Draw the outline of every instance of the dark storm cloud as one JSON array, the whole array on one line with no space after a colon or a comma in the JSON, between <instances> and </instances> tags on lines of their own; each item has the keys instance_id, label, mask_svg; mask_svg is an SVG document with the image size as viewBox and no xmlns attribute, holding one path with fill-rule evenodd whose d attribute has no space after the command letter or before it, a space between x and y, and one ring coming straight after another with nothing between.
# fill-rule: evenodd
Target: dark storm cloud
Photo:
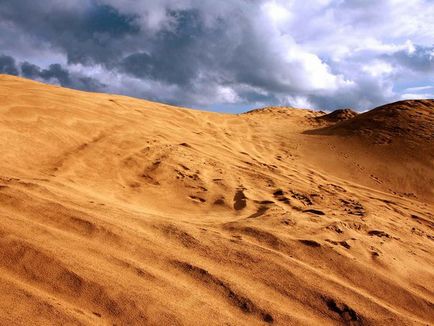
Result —
<instances>
[{"instance_id":1,"label":"dark storm cloud","mask_svg":"<svg viewBox=\"0 0 434 326\"><path fill-rule=\"evenodd\" d=\"M127 73L140 78L150 78L156 80L160 80L171 84L186 85L196 78L205 58L201 56L202 51L198 51L198 48L205 38L205 36L209 37L205 29L197 11L192 10L190 11L171 11L167 14L174 19L175 23L172 30L167 30L156 33L151 46L149 46L149 53L140 52L129 55L122 59L120 63L120 68Z\"/></svg>"},{"instance_id":2,"label":"dark storm cloud","mask_svg":"<svg viewBox=\"0 0 434 326\"><path fill-rule=\"evenodd\" d=\"M225 85L233 90L244 84L263 89L262 93L249 97L266 98L275 97L263 93L288 93L311 87L309 78L302 78L297 82L297 75L306 68L302 57L296 59L288 65L279 53L280 49L272 49L267 29L257 25L250 15L258 14L260 1L255 2L241 1L230 6L230 10L221 15L213 16L213 23L206 22L207 6L202 5L197 8L173 9L169 6L163 8L165 25L154 31L145 25L139 25L138 15L122 13L114 7L91 1L77 13L75 8L54 7L49 13L42 3L51 1L41 1L16 4L12 2L2 6L3 17L13 23L24 33L28 33L64 53L69 64L78 63L88 65L99 64L111 71L116 71L139 79L165 83L183 89L182 93L198 92L200 98L204 91L212 93L212 89L198 84ZM32 12L32 19L25 19L24 7ZM185 96L189 104L196 102L189 96ZM209 98L219 100L216 94L210 94ZM318 73L328 76L328 72L324 70ZM182 97L171 101L183 102ZM265 20L263 24L270 23Z\"/></svg>"},{"instance_id":3,"label":"dark storm cloud","mask_svg":"<svg viewBox=\"0 0 434 326\"><path fill-rule=\"evenodd\" d=\"M26 0L14 1L0 0L0 34L0 48L11 57L0 57L0 70L73 88L115 92L183 105L213 107L213 104L237 107L268 105L285 105L316 106L328 109L347 106L363 109L401 96L399 86L409 69L422 82L427 79L426 74L433 69L432 56L434 39L428 18L434 9L428 0L343 1L325 0L302 1L264 0L229 0L224 2L191 0L158 0L141 1L119 0L84 0L79 2L56 0ZM409 8L425 8L420 14L409 15ZM411 19L419 22L416 28Z\"/></svg>"},{"instance_id":4,"label":"dark storm cloud","mask_svg":"<svg viewBox=\"0 0 434 326\"><path fill-rule=\"evenodd\" d=\"M25 62L20 65L21 71L21 75L25 77L44 81L48 82L53 81L57 83L62 86L82 90L97 91L101 91L104 89L105 85L95 79L86 76L82 76L78 74L71 73L66 69L59 64L52 64L46 69L42 69L36 65L32 64L28 62Z\"/></svg>"},{"instance_id":5,"label":"dark storm cloud","mask_svg":"<svg viewBox=\"0 0 434 326\"><path fill-rule=\"evenodd\" d=\"M87 76L84 76L78 73L72 73L65 68L60 64L51 64L47 69L43 69L36 65L28 62L17 63L13 57L0 54L0 73L14 75L18 76L19 75L24 77L42 81L54 83L62 86L81 90L98 91L103 91L106 85L95 79Z\"/></svg>"},{"instance_id":6,"label":"dark storm cloud","mask_svg":"<svg viewBox=\"0 0 434 326\"><path fill-rule=\"evenodd\" d=\"M49 80L53 78L57 79L62 86L70 86L71 82L70 75L68 71L62 68L63 67L59 64L51 64L48 69L45 69L40 72L40 77L44 79L45 80Z\"/></svg>"},{"instance_id":7,"label":"dark storm cloud","mask_svg":"<svg viewBox=\"0 0 434 326\"><path fill-rule=\"evenodd\" d=\"M28 62L25 62L21 64L21 68L22 76L29 78L35 79L41 77L41 68L36 65L32 64Z\"/></svg>"},{"instance_id":8,"label":"dark storm cloud","mask_svg":"<svg viewBox=\"0 0 434 326\"><path fill-rule=\"evenodd\" d=\"M0 73L4 74L17 75L18 75L18 71L14 58L11 57L6 55L0 55Z\"/></svg>"},{"instance_id":9,"label":"dark storm cloud","mask_svg":"<svg viewBox=\"0 0 434 326\"><path fill-rule=\"evenodd\" d=\"M110 62L114 57L121 55L126 36L139 33L139 27L135 24L133 15L122 15L113 7L92 1L88 2L80 8L71 7L66 3L64 7L59 3L53 7L53 1L45 0L38 1L28 0L20 1L0 1L0 14L3 19L12 23L23 33L28 34L42 42L46 42L52 46L64 52L67 56L68 63Z\"/></svg>"}]
</instances>

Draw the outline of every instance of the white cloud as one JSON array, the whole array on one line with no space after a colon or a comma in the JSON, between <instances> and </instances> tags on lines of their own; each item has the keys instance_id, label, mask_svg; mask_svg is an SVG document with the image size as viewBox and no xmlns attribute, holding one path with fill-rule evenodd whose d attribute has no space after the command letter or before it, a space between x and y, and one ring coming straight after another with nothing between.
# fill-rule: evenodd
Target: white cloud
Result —
<instances>
[{"instance_id":1,"label":"white cloud","mask_svg":"<svg viewBox=\"0 0 434 326\"><path fill-rule=\"evenodd\" d=\"M387 75L393 72L393 67L389 63L382 61L378 60L374 60L374 61L362 67L362 70L374 77L379 77L383 75Z\"/></svg>"},{"instance_id":2,"label":"white cloud","mask_svg":"<svg viewBox=\"0 0 434 326\"><path fill-rule=\"evenodd\" d=\"M434 86L430 86L426 85L428 86L413 87L407 88L404 90L407 92L415 92L424 91L432 89L434 90Z\"/></svg>"},{"instance_id":3,"label":"white cloud","mask_svg":"<svg viewBox=\"0 0 434 326\"><path fill-rule=\"evenodd\" d=\"M238 95L235 91L235 90L229 87L223 86L217 86L217 92L218 102L223 103L236 103L240 101L240 97Z\"/></svg>"},{"instance_id":4,"label":"white cloud","mask_svg":"<svg viewBox=\"0 0 434 326\"><path fill-rule=\"evenodd\" d=\"M297 108L310 109L314 108L314 105L310 102L308 98L303 96L297 96L293 97L289 96L282 100L282 104L284 104Z\"/></svg>"},{"instance_id":5,"label":"white cloud","mask_svg":"<svg viewBox=\"0 0 434 326\"><path fill-rule=\"evenodd\" d=\"M270 1L263 4L262 8L267 16L271 19L272 22L278 25L279 25L288 21L291 17L292 16L290 11L284 6L280 4L276 1Z\"/></svg>"},{"instance_id":6,"label":"white cloud","mask_svg":"<svg viewBox=\"0 0 434 326\"><path fill-rule=\"evenodd\" d=\"M429 99L434 98L434 92L432 93L407 93L401 94L400 99L404 100L419 99Z\"/></svg>"}]
</instances>

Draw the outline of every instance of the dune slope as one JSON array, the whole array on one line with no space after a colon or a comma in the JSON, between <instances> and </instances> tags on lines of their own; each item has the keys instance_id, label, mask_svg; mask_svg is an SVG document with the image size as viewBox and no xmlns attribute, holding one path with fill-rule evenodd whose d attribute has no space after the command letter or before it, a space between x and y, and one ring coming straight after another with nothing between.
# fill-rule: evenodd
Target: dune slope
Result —
<instances>
[{"instance_id":1,"label":"dune slope","mask_svg":"<svg viewBox=\"0 0 434 326\"><path fill-rule=\"evenodd\" d=\"M434 273L433 244L434 208L433 110L432 103L406 102L404 114L396 105L387 108L387 114L380 108L361 115L345 114L345 119L318 119L324 113L288 108L267 108L240 115L229 115L191 110L115 95L84 93L4 75L0 79L0 134L2 159L0 165L0 324L143 325L340 325L426 325L434 323ZM397 135L383 123L375 124L371 119L402 126Z\"/></svg>"}]
</instances>

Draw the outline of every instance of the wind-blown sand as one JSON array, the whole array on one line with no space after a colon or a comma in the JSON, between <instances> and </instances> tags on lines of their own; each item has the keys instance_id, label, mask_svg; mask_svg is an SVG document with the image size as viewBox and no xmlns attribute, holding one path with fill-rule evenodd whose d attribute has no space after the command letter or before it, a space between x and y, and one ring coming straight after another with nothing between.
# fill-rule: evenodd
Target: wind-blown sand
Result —
<instances>
[{"instance_id":1,"label":"wind-blown sand","mask_svg":"<svg viewBox=\"0 0 434 326\"><path fill-rule=\"evenodd\" d=\"M240 115L231 115L191 110L120 96L79 92L4 75L0 79L0 325L90 324L143 325L336 325L428 325L434 323L434 101L411 101L396 103L358 115L348 110L325 117L321 112L288 108L267 108Z\"/></svg>"}]
</instances>

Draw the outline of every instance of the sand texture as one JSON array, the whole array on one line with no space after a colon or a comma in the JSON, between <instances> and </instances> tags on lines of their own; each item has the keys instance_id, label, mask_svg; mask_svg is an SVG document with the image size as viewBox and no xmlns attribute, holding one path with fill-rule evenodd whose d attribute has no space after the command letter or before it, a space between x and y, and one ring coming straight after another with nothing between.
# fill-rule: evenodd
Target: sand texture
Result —
<instances>
[{"instance_id":1,"label":"sand texture","mask_svg":"<svg viewBox=\"0 0 434 326\"><path fill-rule=\"evenodd\" d=\"M0 325L434 325L434 104L432 100L397 102L360 114L347 109L327 115L323 112L288 108L266 108L239 115L221 114L181 108L122 96L81 92L43 84L11 76L0 75Z\"/></svg>"}]
</instances>

